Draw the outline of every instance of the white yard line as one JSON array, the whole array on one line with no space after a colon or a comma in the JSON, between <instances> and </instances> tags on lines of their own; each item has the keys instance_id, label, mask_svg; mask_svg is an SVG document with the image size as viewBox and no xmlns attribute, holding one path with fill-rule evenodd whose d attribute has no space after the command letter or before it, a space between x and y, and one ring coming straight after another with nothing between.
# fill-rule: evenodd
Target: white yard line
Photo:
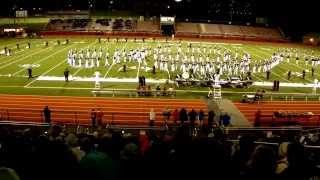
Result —
<instances>
[{"instance_id":1,"label":"white yard line","mask_svg":"<svg viewBox=\"0 0 320 180\"><path fill-rule=\"evenodd\" d=\"M39 76L39 77L43 76L51 71L59 66L65 62L65 60L62 61L58 64L48 70ZM26 87L30 86L30 85L36 81L37 81L38 78L36 78L30 82L26 85L24 86Z\"/></svg>"},{"instance_id":2,"label":"white yard line","mask_svg":"<svg viewBox=\"0 0 320 180\"><path fill-rule=\"evenodd\" d=\"M5 59L8 61L2 62L0 64L0 65L5 64L8 62L13 61L11 60L17 59L21 57L25 56L25 54L21 54L21 55L14 56L14 55L7 57L9 56L5 56L1 59ZM26 50L23 49L18 52L19 53L23 52ZM32 49L34 50L41 49L39 48L34 48L36 49ZM32 54L36 53L38 51L34 51Z\"/></svg>"},{"instance_id":3,"label":"white yard line","mask_svg":"<svg viewBox=\"0 0 320 180\"><path fill-rule=\"evenodd\" d=\"M50 55L35 62L32 63L35 64L41 63L41 62L46 60L59 53L65 50L65 49L70 47L73 46L72 44L71 46L67 46L62 49L61 49L58 51L57 51L54 53ZM14 76L21 72L25 70L25 68L23 68L18 71L14 73L13 72L13 76Z\"/></svg>"},{"instance_id":4,"label":"white yard line","mask_svg":"<svg viewBox=\"0 0 320 180\"><path fill-rule=\"evenodd\" d=\"M0 66L0 69L2 69L11 65L12 64L17 63L15 62L19 62L25 59L33 56L37 54L41 53L47 49L43 49L38 51L37 51L21 58L22 59L18 58L17 60L12 61L12 59L9 60L2 63L0 63L0 65L4 64L6 65ZM16 56L15 58L17 58ZM8 63L9 62L11 63Z\"/></svg>"},{"instance_id":5,"label":"white yard line","mask_svg":"<svg viewBox=\"0 0 320 180\"><path fill-rule=\"evenodd\" d=\"M60 63L54 66L45 72L40 75L39 77L43 76L48 73L52 71L52 70L56 68L62 64L65 63L65 59L63 59ZM35 82L38 78L36 78L30 82L26 85L24 86L27 87L31 85L31 84ZM74 44L70 46L68 46L64 48L60 51L58 52L62 52L61 51L66 49L67 48L76 45Z\"/></svg>"},{"instance_id":6,"label":"white yard line","mask_svg":"<svg viewBox=\"0 0 320 180\"><path fill-rule=\"evenodd\" d=\"M112 63L108 69L104 76L105 79L114 65L114 63Z\"/></svg>"},{"instance_id":7,"label":"white yard line","mask_svg":"<svg viewBox=\"0 0 320 180\"><path fill-rule=\"evenodd\" d=\"M138 80L139 76L141 65L140 61L138 66L137 70L138 69L136 78L137 78Z\"/></svg>"},{"instance_id":8,"label":"white yard line","mask_svg":"<svg viewBox=\"0 0 320 180\"><path fill-rule=\"evenodd\" d=\"M80 67L79 66L79 70L78 68L74 74L72 74L72 77L75 77L77 74L78 73L84 68Z\"/></svg>"},{"instance_id":9,"label":"white yard line","mask_svg":"<svg viewBox=\"0 0 320 180\"><path fill-rule=\"evenodd\" d=\"M112 63L110 67L108 69L104 76L105 79L114 65L114 63ZM122 49L121 48L121 52L125 49L128 43L126 42Z\"/></svg>"}]
</instances>

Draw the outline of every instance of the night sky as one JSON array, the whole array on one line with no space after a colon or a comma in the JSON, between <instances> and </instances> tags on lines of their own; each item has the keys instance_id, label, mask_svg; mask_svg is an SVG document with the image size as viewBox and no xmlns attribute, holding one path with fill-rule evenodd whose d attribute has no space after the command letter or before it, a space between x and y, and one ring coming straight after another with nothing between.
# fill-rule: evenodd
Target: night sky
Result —
<instances>
[{"instance_id":1,"label":"night sky","mask_svg":"<svg viewBox=\"0 0 320 180\"><path fill-rule=\"evenodd\" d=\"M318 7L316 1L299 1L295 0L290 2L278 0L183 0L177 3L173 0L1 0L1 10L0 15L5 16L13 15L13 8L22 8L30 10L29 14L36 13L39 11L56 10L67 10L86 9L91 8L92 11L102 11L121 10L132 11L138 14L147 16L172 15L176 15L178 19L210 20L214 22L230 22L228 21L243 23L249 22L253 23L256 21L256 17L266 17L271 25L281 26L282 28L297 32L308 31L319 31L317 17L319 16L317 12ZM35 8L34 12L31 11Z\"/></svg>"}]
</instances>

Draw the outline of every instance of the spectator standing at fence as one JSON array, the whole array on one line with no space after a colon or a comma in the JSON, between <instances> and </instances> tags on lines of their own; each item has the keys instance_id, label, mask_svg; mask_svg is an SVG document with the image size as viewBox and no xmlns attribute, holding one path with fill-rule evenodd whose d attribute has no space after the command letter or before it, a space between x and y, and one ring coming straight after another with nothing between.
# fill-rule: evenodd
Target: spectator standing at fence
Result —
<instances>
[{"instance_id":1,"label":"spectator standing at fence","mask_svg":"<svg viewBox=\"0 0 320 180\"><path fill-rule=\"evenodd\" d=\"M46 107L43 109L43 112L45 123L49 123L50 125L51 121L51 111L48 106L44 106Z\"/></svg>"},{"instance_id":2,"label":"spectator standing at fence","mask_svg":"<svg viewBox=\"0 0 320 180\"><path fill-rule=\"evenodd\" d=\"M192 128L195 127L195 121L197 116L197 112L192 108L192 110L188 113L190 124L190 125Z\"/></svg>"},{"instance_id":3,"label":"spectator standing at fence","mask_svg":"<svg viewBox=\"0 0 320 180\"><path fill-rule=\"evenodd\" d=\"M154 124L156 117L156 113L155 113L153 108L151 108L149 114L149 124L152 128L154 125Z\"/></svg>"},{"instance_id":4,"label":"spectator standing at fence","mask_svg":"<svg viewBox=\"0 0 320 180\"><path fill-rule=\"evenodd\" d=\"M201 109L200 109L198 114L198 118L200 123L200 130L203 126L205 114L203 110Z\"/></svg>"},{"instance_id":5,"label":"spectator standing at fence","mask_svg":"<svg viewBox=\"0 0 320 180\"><path fill-rule=\"evenodd\" d=\"M168 121L170 120L171 112L169 108L167 106L163 112L163 116L165 125L167 128Z\"/></svg>"},{"instance_id":6,"label":"spectator standing at fence","mask_svg":"<svg viewBox=\"0 0 320 180\"><path fill-rule=\"evenodd\" d=\"M95 110L96 109L92 109L91 114L91 120L92 128L96 128L96 122L97 114Z\"/></svg>"},{"instance_id":7,"label":"spectator standing at fence","mask_svg":"<svg viewBox=\"0 0 320 180\"><path fill-rule=\"evenodd\" d=\"M97 124L98 126L102 126L103 124L103 117L104 113L100 110L102 109L98 109L96 114L97 120Z\"/></svg>"},{"instance_id":8,"label":"spectator standing at fence","mask_svg":"<svg viewBox=\"0 0 320 180\"><path fill-rule=\"evenodd\" d=\"M248 162L246 171L244 174L245 177L240 179L243 179L254 180L259 179L268 180L276 178L275 177L276 161L276 157L275 153L272 148L262 145L258 145L255 149Z\"/></svg>"},{"instance_id":9,"label":"spectator standing at fence","mask_svg":"<svg viewBox=\"0 0 320 180\"><path fill-rule=\"evenodd\" d=\"M180 111L179 115L179 119L181 123L182 126L186 120L187 121L188 121L188 117L187 110L184 108L183 107Z\"/></svg>"},{"instance_id":10,"label":"spectator standing at fence","mask_svg":"<svg viewBox=\"0 0 320 180\"><path fill-rule=\"evenodd\" d=\"M175 109L172 114L174 124L176 125L178 120L179 120L179 110L177 109Z\"/></svg>"},{"instance_id":11,"label":"spectator standing at fence","mask_svg":"<svg viewBox=\"0 0 320 180\"><path fill-rule=\"evenodd\" d=\"M255 117L254 126L256 127L260 127L261 123L261 110L260 109L255 113Z\"/></svg>"},{"instance_id":12,"label":"spectator standing at fence","mask_svg":"<svg viewBox=\"0 0 320 180\"><path fill-rule=\"evenodd\" d=\"M229 126L231 123L231 117L228 113L224 113L223 117L222 118L222 122L223 126Z\"/></svg>"},{"instance_id":13,"label":"spectator standing at fence","mask_svg":"<svg viewBox=\"0 0 320 180\"><path fill-rule=\"evenodd\" d=\"M208 112L208 125L210 129L212 126L213 126L215 114L213 110L212 110Z\"/></svg>"}]
</instances>

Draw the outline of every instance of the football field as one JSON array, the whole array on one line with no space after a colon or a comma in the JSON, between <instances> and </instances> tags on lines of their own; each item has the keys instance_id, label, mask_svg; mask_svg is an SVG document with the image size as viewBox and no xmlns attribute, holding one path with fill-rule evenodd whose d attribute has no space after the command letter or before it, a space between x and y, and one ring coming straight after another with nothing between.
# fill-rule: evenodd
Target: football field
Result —
<instances>
[{"instance_id":1,"label":"football field","mask_svg":"<svg viewBox=\"0 0 320 180\"><path fill-rule=\"evenodd\" d=\"M26 94L69 95L90 95L90 90L94 89L95 83L95 72L99 71L101 84L103 88L121 89L136 89L139 76L145 76L149 84L154 88L158 84L164 83L169 79L173 80L176 75L182 73L178 65L177 71L159 71L158 68L156 74L152 74L152 68L154 64L153 49L160 46L170 49L168 53L175 57L180 46L181 53L187 53L189 42L185 41L180 42L148 39L143 43L140 39L135 42L130 38L127 42L122 39L117 42L114 38L109 40L102 38L100 43L96 38L84 37L86 38L68 38L70 43L66 44L66 38L30 39L0 39L0 81L1 93ZM287 58L272 68L269 81L278 80L285 83L313 83L315 78L320 79L320 73L317 65L315 69L314 76L311 75L311 56L316 57L320 55L320 50L312 47L288 47L277 44L258 44L207 42L192 42L192 47L199 47L200 50L205 49L209 52L210 49L218 49L230 52L233 56L237 53L240 58L246 53L251 55L251 64L257 64L272 58L273 53L281 51L287 51L291 53L291 57L287 61ZM77 61L75 66L70 66L67 59L69 51L84 51L87 49L92 51L101 49L103 53L103 57L100 61L99 67L96 65L92 67L85 67L84 62L80 65ZM112 58L116 50L119 52L141 49L149 49L149 53L146 58L146 64L127 60L125 64L122 59L120 63L112 63ZM257 72L252 74L253 81L258 82L266 82L266 72ZM70 81L66 83L63 74L67 67L70 72ZM180 90L192 90L207 91L208 88L195 87L189 88L184 87ZM28 80L27 67L32 67L34 78ZM109 65L105 65L105 55L106 51L111 55L108 59ZM219 56L211 51L210 58L214 60ZM11 53L8 57L4 52L5 48L10 49ZM287 76L289 69L292 73L292 77L288 80ZM306 73L305 79L302 79L301 74L304 69ZM126 64L127 71L123 72L123 65ZM222 74L221 79L227 78L227 74ZM309 61L305 61L305 56L309 56ZM194 52L195 56L200 56L198 52ZM299 61L296 61L296 53L299 57ZM27 48L29 42L31 47ZM234 89L228 89L230 92Z\"/></svg>"}]
</instances>

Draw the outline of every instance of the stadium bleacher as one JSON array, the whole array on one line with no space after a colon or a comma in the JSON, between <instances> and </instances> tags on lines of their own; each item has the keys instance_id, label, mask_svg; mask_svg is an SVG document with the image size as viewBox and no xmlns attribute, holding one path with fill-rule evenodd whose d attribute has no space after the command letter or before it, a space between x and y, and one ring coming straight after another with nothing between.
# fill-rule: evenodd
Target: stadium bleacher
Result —
<instances>
[{"instance_id":1,"label":"stadium bleacher","mask_svg":"<svg viewBox=\"0 0 320 180\"><path fill-rule=\"evenodd\" d=\"M192 133L187 126L182 126L175 129L164 131L155 130L95 129L88 129L80 127L76 129L71 129L65 126L38 127L34 126L22 127L0 125L0 141L1 145L0 158L1 166L10 167L10 174L7 169L0 169L0 177L41 180L40 179L52 180L59 179L65 180L74 179L84 180L88 179L101 180L106 179L121 180L130 178L139 179L160 179L169 178L208 178L208 173L218 179L271 179L319 179L319 171L320 155L318 150L320 141L317 135L309 136L307 131L301 135L288 135L281 133L262 132L255 135L243 135L236 139L231 139L219 128L200 131L196 134ZM162 171L164 164L166 168L165 172Z\"/></svg>"},{"instance_id":2,"label":"stadium bleacher","mask_svg":"<svg viewBox=\"0 0 320 180\"><path fill-rule=\"evenodd\" d=\"M176 37L182 36L185 37L215 37L228 38L249 39L276 40L283 40L281 33L278 29L274 28L261 27L247 26L236 25L214 24L203 23L181 22L177 22L175 26ZM94 20L86 19L69 19L65 20L57 19L52 19L47 26L47 31L104 31L109 32L113 31L120 32L140 32L151 33L160 33L160 27L159 22L151 21L139 21L131 19L125 19L117 18L115 19L98 19Z\"/></svg>"}]
</instances>

